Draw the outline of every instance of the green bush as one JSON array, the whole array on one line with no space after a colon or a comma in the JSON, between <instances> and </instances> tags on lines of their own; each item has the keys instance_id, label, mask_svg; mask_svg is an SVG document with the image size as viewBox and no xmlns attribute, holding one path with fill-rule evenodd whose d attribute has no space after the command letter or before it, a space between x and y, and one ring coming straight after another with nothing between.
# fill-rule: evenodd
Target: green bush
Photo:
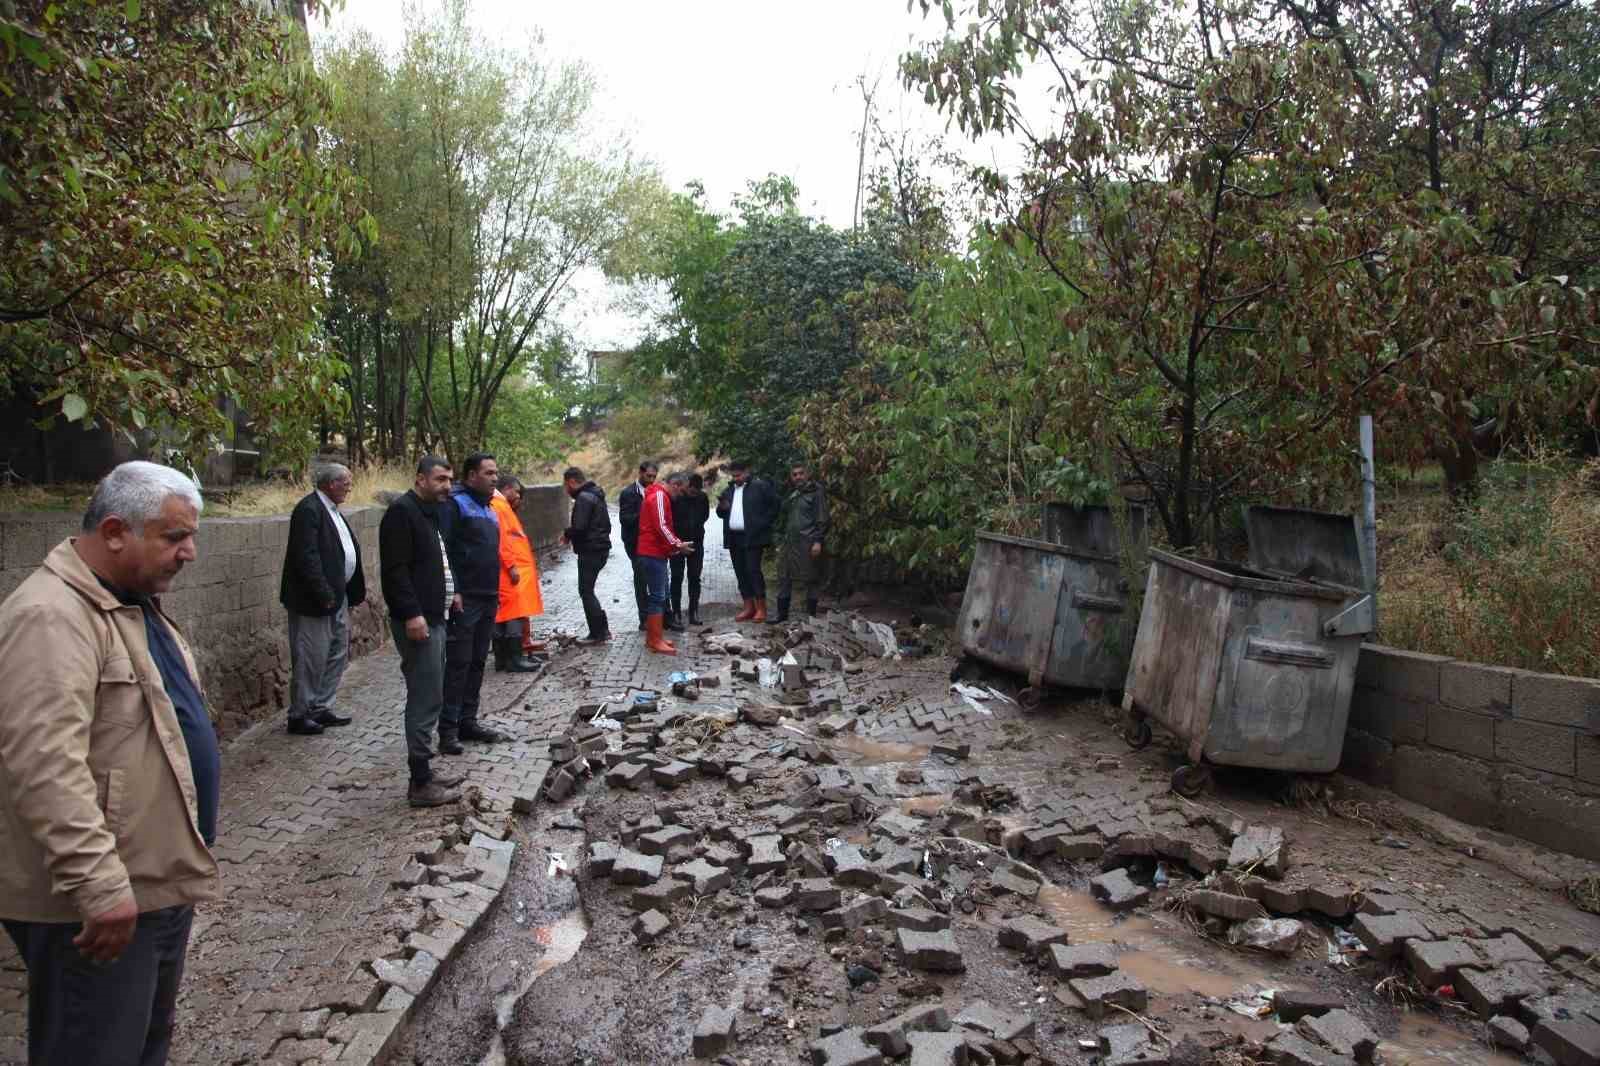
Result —
<instances>
[{"instance_id":1,"label":"green bush","mask_svg":"<svg viewBox=\"0 0 1600 1066\"><path fill-rule=\"evenodd\" d=\"M603 435L607 449L618 461L628 464L629 468L641 461L658 458L666 446L668 433L674 424L671 417L663 408L632 405L619 408L609 419Z\"/></svg>"}]
</instances>

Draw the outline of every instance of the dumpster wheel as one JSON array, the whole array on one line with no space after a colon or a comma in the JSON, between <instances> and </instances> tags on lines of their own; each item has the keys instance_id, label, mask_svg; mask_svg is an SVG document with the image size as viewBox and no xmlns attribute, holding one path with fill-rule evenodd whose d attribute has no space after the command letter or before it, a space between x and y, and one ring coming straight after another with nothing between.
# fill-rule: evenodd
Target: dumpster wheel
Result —
<instances>
[{"instance_id":1,"label":"dumpster wheel","mask_svg":"<svg viewBox=\"0 0 1600 1066\"><path fill-rule=\"evenodd\" d=\"M1186 765L1173 772L1171 779L1171 790L1184 797L1192 799L1201 794L1211 780L1211 768L1203 763L1196 765Z\"/></svg>"},{"instance_id":2,"label":"dumpster wheel","mask_svg":"<svg viewBox=\"0 0 1600 1066\"><path fill-rule=\"evenodd\" d=\"M1132 750L1142 750L1152 742L1153 736L1153 730L1148 720L1141 715L1130 714L1126 720L1121 735Z\"/></svg>"}]
</instances>

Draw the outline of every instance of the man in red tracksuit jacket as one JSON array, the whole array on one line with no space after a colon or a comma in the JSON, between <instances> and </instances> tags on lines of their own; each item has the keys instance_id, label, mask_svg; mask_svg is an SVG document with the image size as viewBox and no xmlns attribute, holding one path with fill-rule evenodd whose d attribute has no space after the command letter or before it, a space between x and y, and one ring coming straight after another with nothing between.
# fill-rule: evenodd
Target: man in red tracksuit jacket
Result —
<instances>
[{"instance_id":1,"label":"man in red tracksuit jacket","mask_svg":"<svg viewBox=\"0 0 1600 1066\"><path fill-rule=\"evenodd\" d=\"M695 546L678 538L674 531L670 498L681 486L664 487L658 480L646 488L640 513L637 554L644 571L647 593L646 614L647 648L654 653L675 654L677 648L663 637L664 615L667 606L671 555L693 552Z\"/></svg>"}]
</instances>

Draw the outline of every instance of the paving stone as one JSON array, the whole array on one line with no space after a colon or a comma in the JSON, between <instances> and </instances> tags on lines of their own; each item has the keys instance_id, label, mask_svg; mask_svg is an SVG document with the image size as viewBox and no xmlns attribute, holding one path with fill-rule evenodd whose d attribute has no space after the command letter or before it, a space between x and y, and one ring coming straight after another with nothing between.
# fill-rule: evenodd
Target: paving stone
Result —
<instances>
[{"instance_id":1,"label":"paving stone","mask_svg":"<svg viewBox=\"0 0 1600 1066\"><path fill-rule=\"evenodd\" d=\"M437 971L440 960L426 952L419 951L408 960L401 962L395 960L379 959L372 964L373 970L380 980L403 989L414 996L420 996L427 988Z\"/></svg>"},{"instance_id":2,"label":"paving stone","mask_svg":"<svg viewBox=\"0 0 1600 1066\"><path fill-rule=\"evenodd\" d=\"M1245 896L1204 889L1190 891L1183 899L1186 903L1205 914L1212 915L1231 921L1243 921L1253 918L1267 916L1261 904L1254 899Z\"/></svg>"},{"instance_id":3,"label":"paving stone","mask_svg":"<svg viewBox=\"0 0 1600 1066\"><path fill-rule=\"evenodd\" d=\"M901 928L896 930L896 941L901 961L908 969L939 972L961 972L965 967L960 949L949 929L930 932Z\"/></svg>"},{"instance_id":4,"label":"paving stone","mask_svg":"<svg viewBox=\"0 0 1600 1066\"><path fill-rule=\"evenodd\" d=\"M1054 844L1057 856L1066 861L1097 860L1103 855L1105 848L1103 840L1097 835L1070 835L1054 837Z\"/></svg>"},{"instance_id":5,"label":"paving stone","mask_svg":"<svg viewBox=\"0 0 1600 1066\"><path fill-rule=\"evenodd\" d=\"M950 740L941 740L932 745L931 753L935 756L964 760L970 756L971 747L969 743Z\"/></svg>"},{"instance_id":6,"label":"paving stone","mask_svg":"<svg viewBox=\"0 0 1600 1066\"><path fill-rule=\"evenodd\" d=\"M1090 889L1093 897L1114 911L1128 910L1148 900L1149 890L1134 883L1124 869L1116 869L1100 875L1090 880Z\"/></svg>"},{"instance_id":7,"label":"paving stone","mask_svg":"<svg viewBox=\"0 0 1600 1066\"><path fill-rule=\"evenodd\" d=\"M1543 994L1546 990L1546 983L1538 967L1525 963L1512 963L1494 970L1488 971L1467 967L1461 969L1455 983L1457 993L1484 1019L1503 1013L1513 1013L1516 1004L1525 999Z\"/></svg>"},{"instance_id":8,"label":"paving stone","mask_svg":"<svg viewBox=\"0 0 1600 1066\"><path fill-rule=\"evenodd\" d=\"M925 932L931 932L950 928L952 922L948 916L927 908L919 907L890 909L885 916L889 925L896 928L903 928Z\"/></svg>"},{"instance_id":9,"label":"paving stone","mask_svg":"<svg viewBox=\"0 0 1600 1066\"><path fill-rule=\"evenodd\" d=\"M883 1057L881 1053L863 1040L863 1030L853 1028L844 1030L810 1044L808 1049L812 1066L882 1066Z\"/></svg>"},{"instance_id":10,"label":"paving stone","mask_svg":"<svg viewBox=\"0 0 1600 1066\"><path fill-rule=\"evenodd\" d=\"M793 901L795 892L793 884L786 883L778 886L768 886L757 890L755 894L755 900L762 907L774 909L785 907Z\"/></svg>"},{"instance_id":11,"label":"paving stone","mask_svg":"<svg viewBox=\"0 0 1600 1066\"><path fill-rule=\"evenodd\" d=\"M732 871L722 867L714 866L702 857L690 863L674 867L672 871L672 879L689 882L692 886L694 894L702 896L711 894L730 886L733 881Z\"/></svg>"},{"instance_id":12,"label":"paving stone","mask_svg":"<svg viewBox=\"0 0 1600 1066\"><path fill-rule=\"evenodd\" d=\"M820 912L834 909L840 906L842 899L842 892L828 878L811 878L795 882L795 905L803 912Z\"/></svg>"},{"instance_id":13,"label":"paving stone","mask_svg":"<svg viewBox=\"0 0 1600 1066\"><path fill-rule=\"evenodd\" d=\"M620 850L616 845L606 841L594 841L589 845L587 862L589 870L594 876L609 878L612 869Z\"/></svg>"},{"instance_id":14,"label":"paving stone","mask_svg":"<svg viewBox=\"0 0 1600 1066\"><path fill-rule=\"evenodd\" d=\"M1068 940L1068 931L1030 915L1022 915L1002 922L997 931L997 946L1023 950L1028 956L1036 956L1048 945L1065 945Z\"/></svg>"},{"instance_id":15,"label":"paving stone","mask_svg":"<svg viewBox=\"0 0 1600 1066\"><path fill-rule=\"evenodd\" d=\"M1099 943L1090 943L1079 945L1069 945L1065 943L1051 943L1045 956L1053 972L1065 978L1102 976L1115 972L1118 968L1115 953L1109 944Z\"/></svg>"},{"instance_id":16,"label":"paving stone","mask_svg":"<svg viewBox=\"0 0 1600 1066\"><path fill-rule=\"evenodd\" d=\"M1156 1045L1149 1029L1140 1022L1131 1023L1103 1028L1096 1034L1100 1055L1099 1061L1102 1066L1131 1066L1136 1063L1142 1066L1165 1066L1170 1061L1162 1049L1163 1045Z\"/></svg>"},{"instance_id":17,"label":"paving stone","mask_svg":"<svg viewBox=\"0 0 1600 1066\"><path fill-rule=\"evenodd\" d=\"M1002 867L991 872L989 880L991 887L997 891L1016 895L1024 899L1031 900L1036 899L1041 887L1040 882L1019 875L1008 868Z\"/></svg>"},{"instance_id":18,"label":"paving stone","mask_svg":"<svg viewBox=\"0 0 1600 1066\"><path fill-rule=\"evenodd\" d=\"M1278 827L1248 826L1232 843L1228 859L1228 867L1249 869L1252 873L1277 880L1282 878L1288 869L1288 851L1282 829Z\"/></svg>"},{"instance_id":19,"label":"paving stone","mask_svg":"<svg viewBox=\"0 0 1600 1066\"><path fill-rule=\"evenodd\" d=\"M837 929L854 930L882 919L888 911L887 901L878 896L864 896L833 910L823 912L819 917L819 921L824 929Z\"/></svg>"},{"instance_id":20,"label":"paving stone","mask_svg":"<svg viewBox=\"0 0 1600 1066\"><path fill-rule=\"evenodd\" d=\"M1430 940L1432 936L1424 925L1410 912L1386 915L1358 914L1353 921L1351 929L1367 948L1372 957L1381 961L1393 958L1403 950L1404 942L1409 939Z\"/></svg>"},{"instance_id":21,"label":"paving stone","mask_svg":"<svg viewBox=\"0 0 1600 1066\"><path fill-rule=\"evenodd\" d=\"M1119 972L1100 977L1074 978L1068 982L1071 989L1083 1002L1090 1017L1098 1020L1104 1016L1112 1005L1138 1012L1144 1012L1148 1006L1148 993L1144 986L1131 976Z\"/></svg>"},{"instance_id":22,"label":"paving stone","mask_svg":"<svg viewBox=\"0 0 1600 1066\"><path fill-rule=\"evenodd\" d=\"M1506 934L1495 938L1469 940L1465 941L1483 957L1485 966L1490 968L1512 962L1524 962L1539 963L1543 962L1543 957L1522 939L1514 934Z\"/></svg>"},{"instance_id":23,"label":"paving stone","mask_svg":"<svg viewBox=\"0 0 1600 1066\"><path fill-rule=\"evenodd\" d=\"M743 855L731 847L718 844L707 848L702 857L712 865L724 867L737 872L744 868L745 862Z\"/></svg>"},{"instance_id":24,"label":"paving stone","mask_svg":"<svg viewBox=\"0 0 1600 1066\"><path fill-rule=\"evenodd\" d=\"M908 1050L908 1034L915 1032L945 1032L951 1029L951 1020L945 1008L940 1003L922 1004L889 1019L866 1028L863 1034L864 1041L877 1048L887 1056L893 1058L904 1056Z\"/></svg>"},{"instance_id":25,"label":"paving stone","mask_svg":"<svg viewBox=\"0 0 1600 1066\"><path fill-rule=\"evenodd\" d=\"M698 1058L711 1058L731 1049L734 1043L738 1017L737 1011L712 1004L704 1012L693 1034L692 1043L692 1054Z\"/></svg>"},{"instance_id":26,"label":"paving stone","mask_svg":"<svg viewBox=\"0 0 1600 1066\"><path fill-rule=\"evenodd\" d=\"M867 888L876 885L880 873L873 869L858 847L852 844L843 844L826 854L825 861L830 867L833 879L837 884L850 887Z\"/></svg>"},{"instance_id":27,"label":"paving stone","mask_svg":"<svg viewBox=\"0 0 1600 1066\"><path fill-rule=\"evenodd\" d=\"M640 945L649 945L666 933L672 926L671 918L659 911L652 909L644 912L637 917L631 929Z\"/></svg>"},{"instance_id":28,"label":"paving stone","mask_svg":"<svg viewBox=\"0 0 1600 1066\"><path fill-rule=\"evenodd\" d=\"M1555 1060L1557 1066L1600 1066L1600 1024L1586 1017L1577 1016L1564 1019L1544 1019L1539 1021L1532 1032L1532 1043Z\"/></svg>"},{"instance_id":29,"label":"paving stone","mask_svg":"<svg viewBox=\"0 0 1600 1066\"><path fill-rule=\"evenodd\" d=\"M1334 993L1324 990L1280 989L1274 995L1274 1009L1279 1021L1286 1024L1293 1024L1304 1018L1318 1016L1342 1007L1342 1000Z\"/></svg>"},{"instance_id":30,"label":"paving stone","mask_svg":"<svg viewBox=\"0 0 1600 1066\"><path fill-rule=\"evenodd\" d=\"M973 1001L954 1017L953 1022L955 1026L975 1031L1003 1041L1014 1041L1031 1037L1035 1029L1034 1019L1028 1015L1002 1011L990 1005L987 1001L981 999Z\"/></svg>"},{"instance_id":31,"label":"paving stone","mask_svg":"<svg viewBox=\"0 0 1600 1066\"><path fill-rule=\"evenodd\" d=\"M902 873L916 875L920 869L922 860L922 851L892 842L878 845L876 857L872 863L873 869L882 874Z\"/></svg>"},{"instance_id":32,"label":"paving stone","mask_svg":"<svg viewBox=\"0 0 1600 1066\"><path fill-rule=\"evenodd\" d=\"M1353 907L1353 893L1347 886L1326 882L1309 884L1303 894L1305 907L1332 918L1341 919L1349 915Z\"/></svg>"},{"instance_id":33,"label":"paving stone","mask_svg":"<svg viewBox=\"0 0 1600 1066\"><path fill-rule=\"evenodd\" d=\"M1322 1014L1302 1018L1297 1024L1297 1032L1339 1054L1353 1057L1358 1063L1369 1064L1373 1061L1379 1041L1375 1033L1355 1015L1341 1008Z\"/></svg>"},{"instance_id":34,"label":"paving stone","mask_svg":"<svg viewBox=\"0 0 1600 1066\"><path fill-rule=\"evenodd\" d=\"M627 885L645 885L656 881L661 875L664 863L662 855L645 855L630 849L624 848L619 851L613 862L610 878L614 884Z\"/></svg>"},{"instance_id":35,"label":"paving stone","mask_svg":"<svg viewBox=\"0 0 1600 1066\"><path fill-rule=\"evenodd\" d=\"M1281 1032L1265 1046L1271 1062L1280 1066L1349 1066L1354 1060L1318 1046L1293 1032Z\"/></svg>"},{"instance_id":36,"label":"paving stone","mask_svg":"<svg viewBox=\"0 0 1600 1066\"><path fill-rule=\"evenodd\" d=\"M1424 987L1430 990L1454 981L1463 966L1481 966L1480 956L1467 941L1452 939L1431 942L1412 939L1404 942L1404 953L1406 961L1413 974Z\"/></svg>"},{"instance_id":37,"label":"paving stone","mask_svg":"<svg viewBox=\"0 0 1600 1066\"><path fill-rule=\"evenodd\" d=\"M636 888L629 897L629 907L638 911L669 908L672 904L687 899L693 894L691 884L687 881L665 878L651 884Z\"/></svg>"},{"instance_id":38,"label":"paving stone","mask_svg":"<svg viewBox=\"0 0 1600 1066\"><path fill-rule=\"evenodd\" d=\"M664 766L653 768L651 772L651 778L658 787L669 789L674 788L691 780L698 774L695 766L689 763L673 760Z\"/></svg>"},{"instance_id":39,"label":"paving stone","mask_svg":"<svg viewBox=\"0 0 1600 1066\"><path fill-rule=\"evenodd\" d=\"M948 1032L914 1032L907 1035L910 1057L908 1066L966 1066L970 1062L965 1039L961 1034Z\"/></svg>"},{"instance_id":40,"label":"paving stone","mask_svg":"<svg viewBox=\"0 0 1600 1066\"><path fill-rule=\"evenodd\" d=\"M1531 1038L1528 1028L1515 1018L1503 1015L1498 1015L1490 1019L1488 1026L1492 1043L1497 1047L1504 1048L1524 1053L1529 1046Z\"/></svg>"},{"instance_id":41,"label":"paving stone","mask_svg":"<svg viewBox=\"0 0 1600 1066\"><path fill-rule=\"evenodd\" d=\"M607 786L631 789L636 789L649 774L650 768L639 762L621 762L608 769L604 776Z\"/></svg>"},{"instance_id":42,"label":"paving stone","mask_svg":"<svg viewBox=\"0 0 1600 1066\"><path fill-rule=\"evenodd\" d=\"M693 830L683 826L671 825L648 833L640 834L633 845L641 854L649 856L666 856L675 848L687 847L693 844L697 836Z\"/></svg>"},{"instance_id":43,"label":"paving stone","mask_svg":"<svg viewBox=\"0 0 1600 1066\"><path fill-rule=\"evenodd\" d=\"M748 852L746 869L753 876L784 869L787 863L782 847L783 837L776 834L763 834L747 838L744 843Z\"/></svg>"}]
</instances>

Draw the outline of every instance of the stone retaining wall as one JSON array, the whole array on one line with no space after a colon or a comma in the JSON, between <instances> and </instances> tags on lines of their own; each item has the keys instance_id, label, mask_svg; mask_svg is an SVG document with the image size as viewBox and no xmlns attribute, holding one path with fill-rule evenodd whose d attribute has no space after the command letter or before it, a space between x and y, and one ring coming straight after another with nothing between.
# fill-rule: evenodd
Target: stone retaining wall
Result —
<instances>
[{"instance_id":1,"label":"stone retaining wall","mask_svg":"<svg viewBox=\"0 0 1600 1066\"><path fill-rule=\"evenodd\" d=\"M289 518L285 516L202 519L197 541L197 561L186 567L162 603L194 648L210 704L225 740L252 723L281 715L287 704L289 669L286 614L279 602L281 572L287 545ZM81 515L60 513L0 514L0 599L10 595L58 543L78 531ZM344 509L361 550L368 592L367 599L352 615L352 656L358 656L384 644L388 638L378 559L378 527L384 510L380 505ZM532 486L518 511L531 538L540 548L556 542L566 522L565 495L559 486Z\"/></svg>"},{"instance_id":2,"label":"stone retaining wall","mask_svg":"<svg viewBox=\"0 0 1600 1066\"><path fill-rule=\"evenodd\" d=\"M1571 854L1600 860L1600 681L1483 665L1369 644L1362 647L1341 770L1466 822L1495 829Z\"/></svg>"}]
</instances>

